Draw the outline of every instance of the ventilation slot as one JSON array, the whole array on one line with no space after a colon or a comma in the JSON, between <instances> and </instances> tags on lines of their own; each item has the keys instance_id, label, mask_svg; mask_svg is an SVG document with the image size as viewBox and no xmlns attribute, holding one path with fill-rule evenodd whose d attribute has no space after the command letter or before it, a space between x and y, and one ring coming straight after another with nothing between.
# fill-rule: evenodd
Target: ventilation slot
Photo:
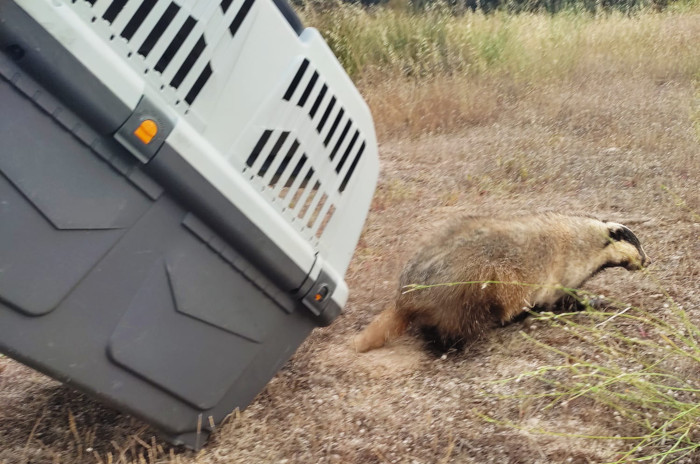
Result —
<instances>
[{"instance_id":1,"label":"ventilation slot","mask_svg":"<svg viewBox=\"0 0 700 464\"><path fill-rule=\"evenodd\" d=\"M359 136L359 131L356 130L354 135L349 145L345 151L343 155L335 169L338 174L341 170L357 140Z\"/></svg>"},{"instance_id":2,"label":"ventilation slot","mask_svg":"<svg viewBox=\"0 0 700 464\"><path fill-rule=\"evenodd\" d=\"M299 83L303 76L309 64L308 59L304 59L285 94L284 93L283 99L289 102L291 98L299 84Z\"/></svg>"},{"instance_id":3,"label":"ventilation slot","mask_svg":"<svg viewBox=\"0 0 700 464\"><path fill-rule=\"evenodd\" d=\"M335 157L339 148L342 144L348 132L352 125L352 121L348 120L342 132L340 137L336 143L334 147L329 156L332 161Z\"/></svg>"},{"instance_id":4,"label":"ventilation slot","mask_svg":"<svg viewBox=\"0 0 700 464\"><path fill-rule=\"evenodd\" d=\"M175 88L178 88L191 69L197 59L202 53L206 46L203 34L193 48L169 84Z\"/></svg>"},{"instance_id":5,"label":"ventilation slot","mask_svg":"<svg viewBox=\"0 0 700 464\"><path fill-rule=\"evenodd\" d=\"M302 195L308 186L309 181L314 174L315 170L311 167L309 167L307 172L303 179L303 181L301 176L295 180L294 184L290 190L295 192L288 206L293 209L297 207L298 203L301 199Z\"/></svg>"},{"instance_id":6,"label":"ventilation slot","mask_svg":"<svg viewBox=\"0 0 700 464\"><path fill-rule=\"evenodd\" d=\"M324 126L336 102L336 98L334 95L329 103L329 104L317 126L317 132L319 132L320 133Z\"/></svg>"},{"instance_id":7,"label":"ventilation slot","mask_svg":"<svg viewBox=\"0 0 700 464\"><path fill-rule=\"evenodd\" d=\"M315 115L326 93L328 88L326 84L324 84L309 113L309 114L312 119Z\"/></svg>"},{"instance_id":8,"label":"ventilation slot","mask_svg":"<svg viewBox=\"0 0 700 464\"><path fill-rule=\"evenodd\" d=\"M212 74L212 70L211 65L207 64L193 86L190 90L184 100L190 105L195 100L199 93L206 83Z\"/></svg>"},{"instance_id":9,"label":"ventilation slot","mask_svg":"<svg viewBox=\"0 0 700 464\"><path fill-rule=\"evenodd\" d=\"M297 105L301 107L305 105L307 100L315 85L318 79L319 75L315 70L308 84Z\"/></svg>"},{"instance_id":10,"label":"ventilation slot","mask_svg":"<svg viewBox=\"0 0 700 464\"><path fill-rule=\"evenodd\" d=\"M273 162L283 144L286 140L290 132L286 131L281 133L279 138L261 167L260 168L257 175L262 177L267 171Z\"/></svg>"},{"instance_id":11,"label":"ventilation slot","mask_svg":"<svg viewBox=\"0 0 700 464\"><path fill-rule=\"evenodd\" d=\"M155 26L137 52L145 58L150 54L150 52L174 18L180 9L180 7L173 3L171 3L158 21Z\"/></svg>"},{"instance_id":12,"label":"ventilation slot","mask_svg":"<svg viewBox=\"0 0 700 464\"><path fill-rule=\"evenodd\" d=\"M344 109L341 108L333 124L332 125L330 130L324 140L324 146L327 146L335 132L338 126L338 125L344 114ZM331 161L333 158L333 156L331 156Z\"/></svg>"},{"instance_id":13,"label":"ventilation slot","mask_svg":"<svg viewBox=\"0 0 700 464\"><path fill-rule=\"evenodd\" d=\"M243 22L247 15L255 0L245 0L245 1L236 15L233 20L229 27L232 36L235 36L239 28Z\"/></svg>"},{"instance_id":14,"label":"ventilation slot","mask_svg":"<svg viewBox=\"0 0 700 464\"><path fill-rule=\"evenodd\" d=\"M329 222L335 211L335 206L330 204L330 208L328 210L320 223L318 228L315 234L316 238L320 238L322 235L326 227Z\"/></svg>"},{"instance_id":15,"label":"ventilation slot","mask_svg":"<svg viewBox=\"0 0 700 464\"><path fill-rule=\"evenodd\" d=\"M155 66L155 70L162 73L168 65L180 47L189 35L196 24L196 20L190 16L189 16L184 23L168 47Z\"/></svg>"},{"instance_id":16,"label":"ventilation slot","mask_svg":"<svg viewBox=\"0 0 700 464\"><path fill-rule=\"evenodd\" d=\"M222 0L220 4L222 11L225 14L228 10L232 2L232 0Z\"/></svg>"},{"instance_id":17,"label":"ventilation slot","mask_svg":"<svg viewBox=\"0 0 700 464\"><path fill-rule=\"evenodd\" d=\"M144 0L142 4L139 6L134 15L123 30L120 35L128 41L132 39L133 36L156 4L158 0Z\"/></svg>"},{"instance_id":18,"label":"ventilation slot","mask_svg":"<svg viewBox=\"0 0 700 464\"><path fill-rule=\"evenodd\" d=\"M304 166L308 158L304 153L301 158L298 162L294 169L283 185L286 187L291 187L293 182L298 178L300 173ZM293 189L285 189L281 190L279 194L279 198L284 199L289 191Z\"/></svg>"},{"instance_id":19,"label":"ventilation slot","mask_svg":"<svg viewBox=\"0 0 700 464\"><path fill-rule=\"evenodd\" d=\"M363 142L349 169L342 182L339 188L339 192L343 192L353 173L364 151L365 147L365 142Z\"/></svg>"},{"instance_id":20,"label":"ventilation slot","mask_svg":"<svg viewBox=\"0 0 700 464\"><path fill-rule=\"evenodd\" d=\"M297 216L299 218L303 218L308 209L321 186L320 182L316 181L313 188L306 194L307 198L305 199L300 199L301 204L301 208Z\"/></svg>"},{"instance_id":21,"label":"ventilation slot","mask_svg":"<svg viewBox=\"0 0 700 464\"><path fill-rule=\"evenodd\" d=\"M252 167L262 150L272 134L272 130L265 130L247 160L246 163L248 167Z\"/></svg>"},{"instance_id":22,"label":"ventilation slot","mask_svg":"<svg viewBox=\"0 0 700 464\"><path fill-rule=\"evenodd\" d=\"M105 20L110 23L112 23L127 3L127 0L114 0L105 12L102 17Z\"/></svg>"},{"instance_id":23,"label":"ventilation slot","mask_svg":"<svg viewBox=\"0 0 700 464\"><path fill-rule=\"evenodd\" d=\"M328 196L325 192L321 197L312 214L311 214L307 223L307 228L312 228L325 204L328 199Z\"/></svg>"},{"instance_id":24,"label":"ventilation slot","mask_svg":"<svg viewBox=\"0 0 700 464\"><path fill-rule=\"evenodd\" d=\"M298 140L295 139L286 155L282 160L273 176L268 184L270 187L274 187L277 183L288 166L292 158L296 152L300 144L299 144Z\"/></svg>"}]
</instances>

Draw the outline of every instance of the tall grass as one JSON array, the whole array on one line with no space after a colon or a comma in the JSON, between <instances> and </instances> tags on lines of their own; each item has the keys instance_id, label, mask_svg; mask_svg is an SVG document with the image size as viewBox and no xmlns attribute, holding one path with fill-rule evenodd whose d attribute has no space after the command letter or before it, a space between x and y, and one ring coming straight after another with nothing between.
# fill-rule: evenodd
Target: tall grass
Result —
<instances>
[{"instance_id":1,"label":"tall grass","mask_svg":"<svg viewBox=\"0 0 700 464\"><path fill-rule=\"evenodd\" d=\"M516 15L501 11L486 15L469 11L458 14L444 3L435 3L419 11L402 4L368 8L355 4L329 4L324 0L324 4L309 2L299 11L305 24L318 28L370 104L379 135L417 135L493 123L508 108L529 97L534 89L556 94L562 89L608 83L615 80L687 83L700 77L700 55L697 51L697 39L700 35L700 2L695 0L660 13L647 11L632 15L617 12L595 15L569 10L555 15L526 13Z\"/></svg>"},{"instance_id":2,"label":"tall grass","mask_svg":"<svg viewBox=\"0 0 700 464\"><path fill-rule=\"evenodd\" d=\"M437 2L420 11L409 8L383 7L368 8L355 4L340 4L322 8L308 2L301 12L304 22L320 31L353 79L371 76L378 72L384 77L428 77L440 75L458 75L463 76L496 75L529 81L566 77L582 71L599 70L632 72L652 74L662 78L669 75L693 78L700 69L700 55L697 51L697 39L700 33L700 5L692 4L663 13L644 12L634 15L614 12L603 15L592 15L569 10L555 15L528 13L515 15L500 11L487 15L469 12L455 14L447 4Z\"/></svg>"}]
</instances>

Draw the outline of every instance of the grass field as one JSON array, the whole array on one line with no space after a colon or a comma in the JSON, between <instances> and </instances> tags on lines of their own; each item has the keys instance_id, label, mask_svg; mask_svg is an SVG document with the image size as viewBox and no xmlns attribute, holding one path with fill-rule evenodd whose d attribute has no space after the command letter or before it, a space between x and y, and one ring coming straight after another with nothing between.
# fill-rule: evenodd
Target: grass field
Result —
<instances>
[{"instance_id":1,"label":"grass field","mask_svg":"<svg viewBox=\"0 0 700 464\"><path fill-rule=\"evenodd\" d=\"M550 98L557 86L572 91L578 87L605 84L612 80L644 79L659 83L697 81L700 67L700 55L694 45L697 41L697 7L685 6L664 14L643 14L631 16L617 12L595 16L582 13L566 12L556 15L534 14L452 14L448 8L437 6L426 11L416 12L407 8L364 9L358 6L347 6L327 11L310 8L303 13L305 20L320 30L352 77L357 80L369 102L381 135L424 135L429 133L460 131L466 126L492 123L513 104L537 105L538 110L556 111L560 109L561 99ZM619 123L634 123L625 120L628 115L621 114Z\"/></svg>"},{"instance_id":2,"label":"grass field","mask_svg":"<svg viewBox=\"0 0 700 464\"><path fill-rule=\"evenodd\" d=\"M556 15L454 14L440 6L419 14L398 3L387 8L367 10L352 6L301 11L305 21L323 32L364 94L375 116L382 164L379 184L365 228L346 277L352 294L343 316L330 327L316 330L248 409L231 416L200 453L169 447L143 425L6 358L0 357L0 464L59 463L427 463L700 463L700 284L700 6L680 3L661 13L587 15L566 13ZM645 274L609 269L585 284L590 295L605 295L608 305L597 312L543 316L497 328L462 351L438 359L426 353L412 334L383 349L358 356L349 345L349 340L392 300L401 267L428 234L459 214L509 214L547 210L587 214L628 224L639 237L654 263Z\"/></svg>"}]
</instances>

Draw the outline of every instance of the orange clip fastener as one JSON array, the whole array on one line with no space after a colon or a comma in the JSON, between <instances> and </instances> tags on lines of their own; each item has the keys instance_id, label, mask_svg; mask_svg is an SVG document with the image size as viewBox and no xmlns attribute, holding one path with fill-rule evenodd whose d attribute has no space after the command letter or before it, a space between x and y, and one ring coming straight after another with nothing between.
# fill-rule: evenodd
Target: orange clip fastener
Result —
<instances>
[{"instance_id":1,"label":"orange clip fastener","mask_svg":"<svg viewBox=\"0 0 700 464\"><path fill-rule=\"evenodd\" d=\"M158 131L158 126L152 119L147 119L141 122L141 123L134 132L134 135L145 144L149 144L156 135Z\"/></svg>"}]
</instances>

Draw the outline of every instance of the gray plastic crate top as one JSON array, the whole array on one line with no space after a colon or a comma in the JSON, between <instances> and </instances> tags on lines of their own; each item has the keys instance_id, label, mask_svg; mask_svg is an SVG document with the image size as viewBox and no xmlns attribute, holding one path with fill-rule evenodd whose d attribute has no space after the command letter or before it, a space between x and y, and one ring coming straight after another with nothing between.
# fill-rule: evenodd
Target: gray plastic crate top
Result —
<instances>
[{"instance_id":1,"label":"gray plastic crate top","mask_svg":"<svg viewBox=\"0 0 700 464\"><path fill-rule=\"evenodd\" d=\"M0 0L0 351L150 422L172 441L197 447L208 433L210 421L219 422L236 407L245 407L316 326L335 319L348 298L345 274L366 217L378 176L377 145L369 109L316 29L304 28L283 0Z\"/></svg>"}]
</instances>

